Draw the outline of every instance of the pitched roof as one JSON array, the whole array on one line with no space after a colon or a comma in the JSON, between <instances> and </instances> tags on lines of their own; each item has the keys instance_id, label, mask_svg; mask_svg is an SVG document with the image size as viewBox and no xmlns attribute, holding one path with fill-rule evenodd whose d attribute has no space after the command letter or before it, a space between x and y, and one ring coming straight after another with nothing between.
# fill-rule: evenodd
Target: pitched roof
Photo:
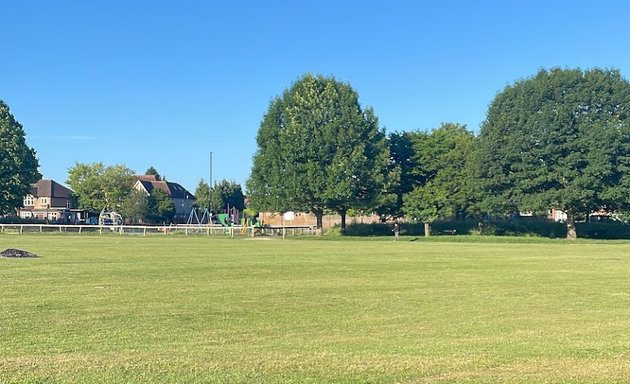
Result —
<instances>
[{"instance_id":1,"label":"pitched roof","mask_svg":"<svg viewBox=\"0 0 630 384\"><path fill-rule=\"evenodd\" d=\"M31 194L36 197L66 198L70 197L73 191L69 189L53 180L49 180L41 179L36 183L32 185L31 190Z\"/></svg>"},{"instance_id":2,"label":"pitched roof","mask_svg":"<svg viewBox=\"0 0 630 384\"><path fill-rule=\"evenodd\" d=\"M146 178L147 175L143 175L138 177L138 182L142 184L143 187L150 195L155 188L159 189L163 191L170 197L176 199L196 199L194 196L178 183L165 181L156 181L154 176L151 180L151 178Z\"/></svg>"},{"instance_id":3,"label":"pitched roof","mask_svg":"<svg viewBox=\"0 0 630 384\"><path fill-rule=\"evenodd\" d=\"M141 181L157 181L157 179L155 175L137 175L136 178Z\"/></svg>"}]
</instances>

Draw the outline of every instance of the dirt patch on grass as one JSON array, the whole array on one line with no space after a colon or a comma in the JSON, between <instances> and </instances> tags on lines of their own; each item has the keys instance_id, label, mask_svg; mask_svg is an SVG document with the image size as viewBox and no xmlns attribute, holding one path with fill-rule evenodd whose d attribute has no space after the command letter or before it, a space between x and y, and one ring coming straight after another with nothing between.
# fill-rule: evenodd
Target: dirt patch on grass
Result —
<instances>
[{"instance_id":1,"label":"dirt patch on grass","mask_svg":"<svg viewBox=\"0 0 630 384\"><path fill-rule=\"evenodd\" d=\"M26 251L23 250L10 248L0 252L0 258L35 258L39 257L39 256L33 253Z\"/></svg>"}]
</instances>

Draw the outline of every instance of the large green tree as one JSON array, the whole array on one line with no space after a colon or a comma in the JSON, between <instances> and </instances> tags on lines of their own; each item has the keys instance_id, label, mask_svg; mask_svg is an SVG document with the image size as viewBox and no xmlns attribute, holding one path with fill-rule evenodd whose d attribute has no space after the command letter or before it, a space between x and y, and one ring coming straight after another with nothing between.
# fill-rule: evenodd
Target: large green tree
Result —
<instances>
[{"instance_id":1,"label":"large green tree","mask_svg":"<svg viewBox=\"0 0 630 384\"><path fill-rule=\"evenodd\" d=\"M343 227L348 209L364 209L373 206L378 196L384 189L387 167L390 161L385 134L378 126L378 120L371 109L362 109L357 94L350 86L331 77L315 76L308 74L298 80L279 97L273 100L262 122L257 136L258 150L254 156L252 172L246 185L252 206L257 209L278 211L297 210L310 211L317 217L317 226L321 229L324 210L331 209L341 214Z\"/></svg>"},{"instance_id":2,"label":"large green tree","mask_svg":"<svg viewBox=\"0 0 630 384\"><path fill-rule=\"evenodd\" d=\"M11 113L9 107L0 99L0 215L10 212L22 206L24 197L30 190L32 184L38 181L41 177L38 171L38 162L35 151L26 144L25 132L21 124L17 121Z\"/></svg>"},{"instance_id":3,"label":"large green tree","mask_svg":"<svg viewBox=\"0 0 630 384\"><path fill-rule=\"evenodd\" d=\"M389 134L387 138L390 155L390 160L387 173L389 176L386 186L387 193L381 195L377 203L376 210L382 217L391 217L396 218L404 216L403 207L403 196L412 191L415 186L421 185L422 181L415 172L418 166L414 150L413 144L419 135L423 135L423 132L415 131L409 132L394 132Z\"/></svg>"},{"instance_id":4,"label":"large green tree","mask_svg":"<svg viewBox=\"0 0 630 384\"><path fill-rule=\"evenodd\" d=\"M172 223L176 210L173 201L167 193L161 189L155 187L147 198L148 212L147 218L154 223Z\"/></svg>"},{"instance_id":5,"label":"large green tree","mask_svg":"<svg viewBox=\"0 0 630 384\"><path fill-rule=\"evenodd\" d=\"M212 210L211 192L211 188L207 182L203 179L201 179L197 186L194 194L196 199L194 205L194 206L203 212L205 209Z\"/></svg>"},{"instance_id":6,"label":"large green tree","mask_svg":"<svg viewBox=\"0 0 630 384\"><path fill-rule=\"evenodd\" d=\"M211 188L211 199L212 209L214 213L224 212L229 208L235 208L242 211L245 207L244 202L244 196L241 185L237 182L224 179Z\"/></svg>"},{"instance_id":7,"label":"large green tree","mask_svg":"<svg viewBox=\"0 0 630 384\"><path fill-rule=\"evenodd\" d=\"M158 181L162 181L162 177L156 169L152 166L151 166L145 171L145 175L151 175L156 177L154 178Z\"/></svg>"},{"instance_id":8,"label":"large green tree","mask_svg":"<svg viewBox=\"0 0 630 384\"><path fill-rule=\"evenodd\" d=\"M149 204L148 197L145 192L133 189L125 199L121 202L119 212L123 217L126 222L131 224L142 223L146 220L149 215Z\"/></svg>"},{"instance_id":9,"label":"large green tree","mask_svg":"<svg viewBox=\"0 0 630 384\"><path fill-rule=\"evenodd\" d=\"M603 208L614 210L627 208L630 194L630 120L630 83L616 70L595 69L584 71L577 69L540 70L534 77L519 81L500 92L492 102L480 131L480 139L476 157L480 188L484 193L482 207L489 213L529 212L543 213L552 208L559 209L567 213L567 238L576 238L575 216Z\"/></svg>"},{"instance_id":10,"label":"large green tree","mask_svg":"<svg viewBox=\"0 0 630 384\"><path fill-rule=\"evenodd\" d=\"M93 213L99 212L105 208L113 210L119 210L125 199L128 198L132 190L135 179L135 173L130 169L123 165L106 166L101 162L91 164L77 163L69 169L67 183L73 191L78 200L80 208L85 209Z\"/></svg>"},{"instance_id":11,"label":"large green tree","mask_svg":"<svg viewBox=\"0 0 630 384\"><path fill-rule=\"evenodd\" d=\"M462 214L470 204L470 197L466 188L469 178L467 167L471 157L476 136L462 125L450 123L446 123L429 133L422 132L414 136L413 145L413 158L415 179L420 180L420 184L415 185L412 190L404 195L404 203L403 208L406 214L421 221L425 224L425 236L430 235L430 224L437 219L456 216Z\"/></svg>"}]
</instances>

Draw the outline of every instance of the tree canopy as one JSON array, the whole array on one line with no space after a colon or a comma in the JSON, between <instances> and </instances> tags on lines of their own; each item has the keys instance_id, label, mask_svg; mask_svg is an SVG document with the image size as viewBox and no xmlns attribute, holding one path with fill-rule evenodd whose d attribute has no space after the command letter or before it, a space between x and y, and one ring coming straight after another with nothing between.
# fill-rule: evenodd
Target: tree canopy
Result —
<instances>
[{"instance_id":1,"label":"tree canopy","mask_svg":"<svg viewBox=\"0 0 630 384\"><path fill-rule=\"evenodd\" d=\"M258 149L253 159L253 169L246 185L252 206L259 210L283 211L294 210L311 211L317 218L317 224L321 229L324 210L330 209L340 213L342 217L342 228L347 210L372 207L378 196L384 189L387 167L390 161L385 134L378 126L378 120L371 109L362 109L358 100L358 95L350 85L338 81L331 77L315 76L307 74L296 82L279 97L273 100L261 123L257 138Z\"/></svg>"},{"instance_id":2,"label":"tree canopy","mask_svg":"<svg viewBox=\"0 0 630 384\"><path fill-rule=\"evenodd\" d=\"M41 177L38 171L38 163L35 150L26 144L25 132L21 124L17 121L11 113L9 107L0 99L0 215L10 212L22 206L24 197L30 190L32 184L38 181Z\"/></svg>"},{"instance_id":3,"label":"tree canopy","mask_svg":"<svg viewBox=\"0 0 630 384\"><path fill-rule=\"evenodd\" d=\"M148 211L147 218L154 223L168 223L172 222L176 211L173 200L168 195L166 192L158 188L154 188L147 199Z\"/></svg>"},{"instance_id":4,"label":"tree canopy","mask_svg":"<svg viewBox=\"0 0 630 384\"><path fill-rule=\"evenodd\" d=\"M151 166L145 171L145 175L151 175L156 177L154 178L158 181L162 181L162 177L156 169L152 166Z\"/></svg>"},{"instance_id":5,"label":"tree canopy","mask_svg":"<svg viewBox=\"0 0 630 384\"><path fill-rule=\"evenodd\" d=\"M129 197L133 188L135 177L135 173L130 169L123 165L106 166L100 162L90 164L78 163L69 169L67 182L77 198L79 203L79 208L87 210L94 213L106 208L115 210L122 206L124 200Z\"/></svg>"},{"instance_id":6,"label":"tree canopy","mask_svg":"<svg viewBox=\"0 0 630 384\"><path fill-rule=\"evenodd\" d=\"M212 210L211 193L211 188L207 182L203 179L201 179L198 184L195 191L194 196L195 194L196 200L194 206L199 209L203 212L205 209Z\"/></svg>"},{"instance_id":7,"label":"tree canopy","mask_svg":"<svg viewBox=\"0 0 630 384\"><path fill-rule=\"evenodd\" d=\"M615 70L552 69L539 71L534 77L516 82L499 93L490 105L486 119L481 127L479 145L476 154L476 164L481 188L484 192L482 206L487 212L503 214L511 212L545 212L554 207L567 213L567 237L575 238L575 215L580 213L585 215L594 210L627 208L630 195L629 169L630 163L630 84Z\"/></svg>"},{"instance_id":8,"label":"tree canopy","mask_svg":"<svg viewBox=\"0 0 630 384\"><path fill-rule=\"evenodd\" d=\"M470 198L465 187L468 181L467 166L472 153L475 136L462 125L450 123L446 123L429 133L419 132L413 139L413 162L415 166L411 172L417 182L411 191L404 195L404 210L407 215L428 224L438 219L460 215L468 207ZM425 234L429 235L429 228L427 224Z\"/></svg>"},{"instance_id":9,"label":"tree canopy","mask_svg":"<svg viewBox=\"0 0 630 384\"><path fill-rule=\"evenodd\" d=\"M241 186L237 182L224 179L211 188L211 204L213 213L223 212L230 208L235 208L242 211L245 208L244 197Z\"/></svg>"}]
</instances>

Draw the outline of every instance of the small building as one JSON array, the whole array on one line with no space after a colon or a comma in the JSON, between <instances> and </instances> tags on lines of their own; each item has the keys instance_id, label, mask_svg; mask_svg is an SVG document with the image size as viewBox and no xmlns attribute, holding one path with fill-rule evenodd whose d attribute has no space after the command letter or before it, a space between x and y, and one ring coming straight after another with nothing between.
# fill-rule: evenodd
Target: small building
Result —
<instances>
[{"instance_id":1,"label":"small building","mask_svg":"<svg viewBox=\"0 0 630 384\"><path fill-rule=\"evenodd\" d=\"M42 179L31 186L31 191L23 198L23 206L17 210L17 215L21 218L39 220L49 222L68 224L76 224L85 222L87 214L84 210L75 209L73 205L72 190L53 180Z\"/></svg>"},{"instance_id":2,"label":"small building","mask_svg":"<svg viewBox=\"0 0 630 384\"><path fill-rule=\"evenodd\" d=\"M260 222L264 225L277 226L305 226L316 227L317 223L316 217L313 213L295 212L288 212L284 214L271 212L260 212L258 217ZM380 223L381 219L379 215L374 214L370 215L364 215L356 217L351 217L349 216L345 219L348 225L356 223L367 224ZM322 221L323 229L325 230L341 224L341 216L337 214L329 214L323 216Z\"/></svg>"},{"instance_id":3,"label":"small building","mask_svg":"<svg viewBox=\"0 0 630 384\"><path fill-rule=\"evenodd\" d=\"M191 213L196 198L182 186L177 183L168 181L158 180L155 175L139 175L134 185L134 189L138 190L150 195L153 190L157 188L163 191L172 199L175 209L174 221L177 223L185 223Z\"/></svg>"}]
</instances>

